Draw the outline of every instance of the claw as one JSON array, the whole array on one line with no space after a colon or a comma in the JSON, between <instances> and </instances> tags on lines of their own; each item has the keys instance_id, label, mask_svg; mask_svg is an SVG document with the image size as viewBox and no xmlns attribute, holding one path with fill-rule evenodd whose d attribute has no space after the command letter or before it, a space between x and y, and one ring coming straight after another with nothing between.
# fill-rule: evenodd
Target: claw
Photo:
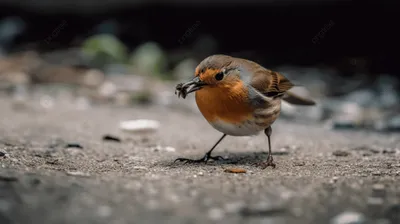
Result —
<instances>
[{"instance_id":1,"label":"claw","mask_svg":"<svg viewBox=\"0 0 400 224\"><path fill-rule=\"evenodd\" d=\"M182 164L195 163L199 163L203 162L206 163L211 159L217 161L222 160L226 160L221 156L217 156L213 157L209 156L206 154L203 158L195 160L193 159L181 158L177 158L174 162L174 163L178 161L183 162L185 162Z\"/></svg>"},{"instance_id":2,"label":"claw","mask_svg":"<svg viewBox=\"0 0 400 224\"><path fill-rule=\"evenodd\" d=\"M270 154L267 159L267 161L263 162L261 162L253 164L254 165L255 165L261 168L262 169L264 169L268 167L268 166L272 166L270 167L275 168L276 166L277 165L273 162L273 158Z\"/></svg>"}]
</instances>

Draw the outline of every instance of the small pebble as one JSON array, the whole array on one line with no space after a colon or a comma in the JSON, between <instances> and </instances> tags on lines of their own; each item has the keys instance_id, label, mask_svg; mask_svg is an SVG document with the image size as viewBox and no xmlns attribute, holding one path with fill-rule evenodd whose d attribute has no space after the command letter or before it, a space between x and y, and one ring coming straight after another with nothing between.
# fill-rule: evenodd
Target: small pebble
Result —
<instances>
[{"instance_id":1,"label":"small pebble","mask_svg":"<svg viewBox=\"0 0 400 224\"><path fill-rule=\"evenodd\" d=\"M68 171L67 174L71 176L75 176L88 177L90 176L90 174L79 171Z\"/></svg>"},{"instance_id":2,"label":"small pebble","mask_svg":"<svg viewBox=\"0 0 400 224\"><path fill-rule=\"evenodd\" d=\"M198 172L198 176L203 176L205 174L202 172Z\"/></svg>"},{"instance_id":3,"label":"small pebble","mask_svg":"<svg viewBox=\"0 0 400 224\"><path fill-rule=\"evenodd\" d=\"M336 216L332 219L330 223L333 224L362 224L366 223L366 219L364 215L360 213L355 212L351 212L347 211L349 212L344 212Z\"/></svg>"},{"instance_id":4,"label":"small pebble","mask_svg":"<svg viewBox=\"0 0 400 224\"><path fill-rule=\"evenodd\" d=\"M5 157L6 155L6 153L0 151L0 157Z\"/></svg>"},{"instance_id":5,"label":"small pebble","mask_svg":"<svg viewBox=\"0 0 400 224\"><path fill-rule=\"evenodd\" d=\"M159 145L157 146L152 148L154 152L155 150L155 152L162 151L170 152L174 152L177 150L174 148L169 146L165 147L159 146Z\"/></svg>"},{"instance_id":6,"label":"small pebble","mask_svg":"<svg viewBox=\"0 0 400 224\"><path fill-rule=\"evenodd\" d=\"M106 141L121 142L120 138L114 136L108 135L104 135L102 139L105 141Z\"/></svg>"},{"instance_id":7,"label":"small pebble","mask_svg":"<svg viewBox=\"0 0 400 224\"><path fill-rule=\"evenodd\" d=\"M350 155L350 153L346 151L338 150L337 150L332 153L334 156L341 157L345 157Z\"/></svg>"},{"instance_id":8,"label":"small pebble","mask_svg":"<svg viewBox=\"0 0 400 224\"><path fill-rule=\"evenodd\" d=\"M371 175L376 176L381 176L382 173L380 171L376 171L371 173L373 174Z\"/></svg>"},{"instance_id":9,"label":"small pebble","mask_svg":"<svg viewBox=\"0 0 400 224\"><path fill-rule=\"evenodd\" d=\"M132 120L124 121L120 122L120 129L127 132L142 134L147 134L152 133L158 130L160 125L158 121L152 120L140 119L138 120Z\"/></svg>"},{"instance_id":10,"label":"small pebble","mask_svg":"<svg viewBox=\"0 0 400 224\"><path fill-rule=\"evenodd\" d=\"M244 173L248 172L244 169L240 168L228 168L224 170L224 172L231 173Z\"/></svg>"},{"instance_id":11,"label":"small pebble","mask_svg":"<svg viewBox=\"0 0 400 224\"><path fill-rule=\"evenodd\" d=\"M177 150L175 148L168 146L164 148L165 151L170 152L174 152Z\"/></svg>"},{"instance_id":12,"label":"small pebble","mask_svg":"<svg viewBox=\"0 0 400 224\"><path fill-rule=\"evenodd\" d=\"M69 143L65 145L65 148L74 148L83 149L83 147L78 143Z\"/></svg>"}]
</instances>

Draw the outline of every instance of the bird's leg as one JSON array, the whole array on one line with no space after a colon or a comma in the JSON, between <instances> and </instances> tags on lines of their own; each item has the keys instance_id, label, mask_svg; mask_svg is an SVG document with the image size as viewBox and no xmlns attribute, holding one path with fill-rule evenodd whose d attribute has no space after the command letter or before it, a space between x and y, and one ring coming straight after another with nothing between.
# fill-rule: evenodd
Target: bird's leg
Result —
<instances>
[{"instance_id":1,"label":"bird's leg","mask_svg":"<svg viewBox=\"0 0 400 224\"><path fill-rule=\"evenodd\" d=\"M215 160L224 160L224 158L220 156L214 156L216 157L211 156L212 151L216 148L216 147L226 136L226 134L223 134L223 135L214 145L201 159L194 160L192 159L182 158L178 158L173 162L175 163L177 161L188 163L197 163L201 162L208 163L206 162L210 159Z\"/></svg>"},{"instance_id":2,"label":"bird's leg","mask_svg":"<svg viewBox=\"0 0 400 224\"><path fill-rule=\"evenodd\" d=\"M276 165L273 161L271 146L271 139L272 129L273 128L269 127L265 129L264 132L266 135L268 139L268 144L269 150L267 160L264 162L258 163L257 165L264 169L269 166L272 166L274 169L276 166Z\"/></svg>"}]
</instances>

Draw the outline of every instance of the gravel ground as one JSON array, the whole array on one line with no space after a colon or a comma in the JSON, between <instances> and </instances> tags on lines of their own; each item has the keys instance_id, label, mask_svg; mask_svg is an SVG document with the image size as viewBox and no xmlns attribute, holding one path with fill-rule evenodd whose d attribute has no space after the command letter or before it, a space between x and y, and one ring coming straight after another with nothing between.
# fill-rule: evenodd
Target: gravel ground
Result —
<instances>
[{"instance_id":1,"label":"gravel ground","mask_svg":"<svg viewBox=\"0 0 400 224\"><path fill-rule=\"evenodd\" d=\"M227 137L213 153L226 157L227 161L193 165L173 164L174 159L181 156L193 158L201 157L221 135L206 122L201 115L158 107L115 108L99 106L85 110L52 109L48 110L13 110L7 98L0 98L0 151L6 155L0 155L0 223L86 223L295 223L349 223L350 219L357 219L361 224L363 216L371 223L400 223L400 134L387 134L345 131L337 132L327 129L322 125L296 123L278 120L273 127L272 145L275 152L276 168L259 169L251 164L266 158L267 140L265 136L247 137ZM161 124L158 132L151 135L137 135L120 132L118 125L121 120L142 118L159 120ZM108 134L121 138L121 142L103 141L103 136ZM223 171L228 168L244 168L246 173L228 173ZM64 147L69 143L81 144L82 148Z\"/></svg>"}]
</instances>

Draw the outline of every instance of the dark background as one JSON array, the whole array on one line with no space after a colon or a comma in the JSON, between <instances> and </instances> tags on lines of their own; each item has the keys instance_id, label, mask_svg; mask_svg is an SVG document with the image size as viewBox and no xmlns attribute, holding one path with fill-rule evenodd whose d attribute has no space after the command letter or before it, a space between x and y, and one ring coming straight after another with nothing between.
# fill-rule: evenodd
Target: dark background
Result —
<instances>
[{"instance_id":1,"label":"dark background","mask_svg":"<svg viewBox=\"0 0 400 224\"><path fill-rule=\"evenodd\" d=\"M116 22L113 26L116 35L131 49L144 42L152 40L157 42L166 50L170 52L192 46L197 37L204 35L210 35L217 40L217 47L213 53L223 53L251 59L272 67L284 64L315 66L322 65L333 66L342 70L342 75L352 75L358 68L351 63L351 58L361 58L367 62L364 68L373 76L379 73L388 73L395 76L399 71L397 64L400 36L397 31L399 18L399 4L395 1L328 1L318 2L296 1L286 3L282 1L258 3L254 1L229 3L228 1L213 2L185 4L177 1L161 4L112 4L108 7L94 7L90 11L90 4L82 6L66 5L62 7L44 7L19 4L4 1L9 3L0 3L0 17L20 16L26 24L25 30L17 36L9 48L14 51L27 48L45 51L79 45L84 38L96 33L96 26L109 19ZM61 34L50 45L43 41L64 19L67 23ZM312 39L330 20L335 23L317 43L312 43ZM180 44L179 40L189 28L198 21L200 25ZM200 53L194 55L200 59L207 56Z\"/></svg>"}]
</instances>

